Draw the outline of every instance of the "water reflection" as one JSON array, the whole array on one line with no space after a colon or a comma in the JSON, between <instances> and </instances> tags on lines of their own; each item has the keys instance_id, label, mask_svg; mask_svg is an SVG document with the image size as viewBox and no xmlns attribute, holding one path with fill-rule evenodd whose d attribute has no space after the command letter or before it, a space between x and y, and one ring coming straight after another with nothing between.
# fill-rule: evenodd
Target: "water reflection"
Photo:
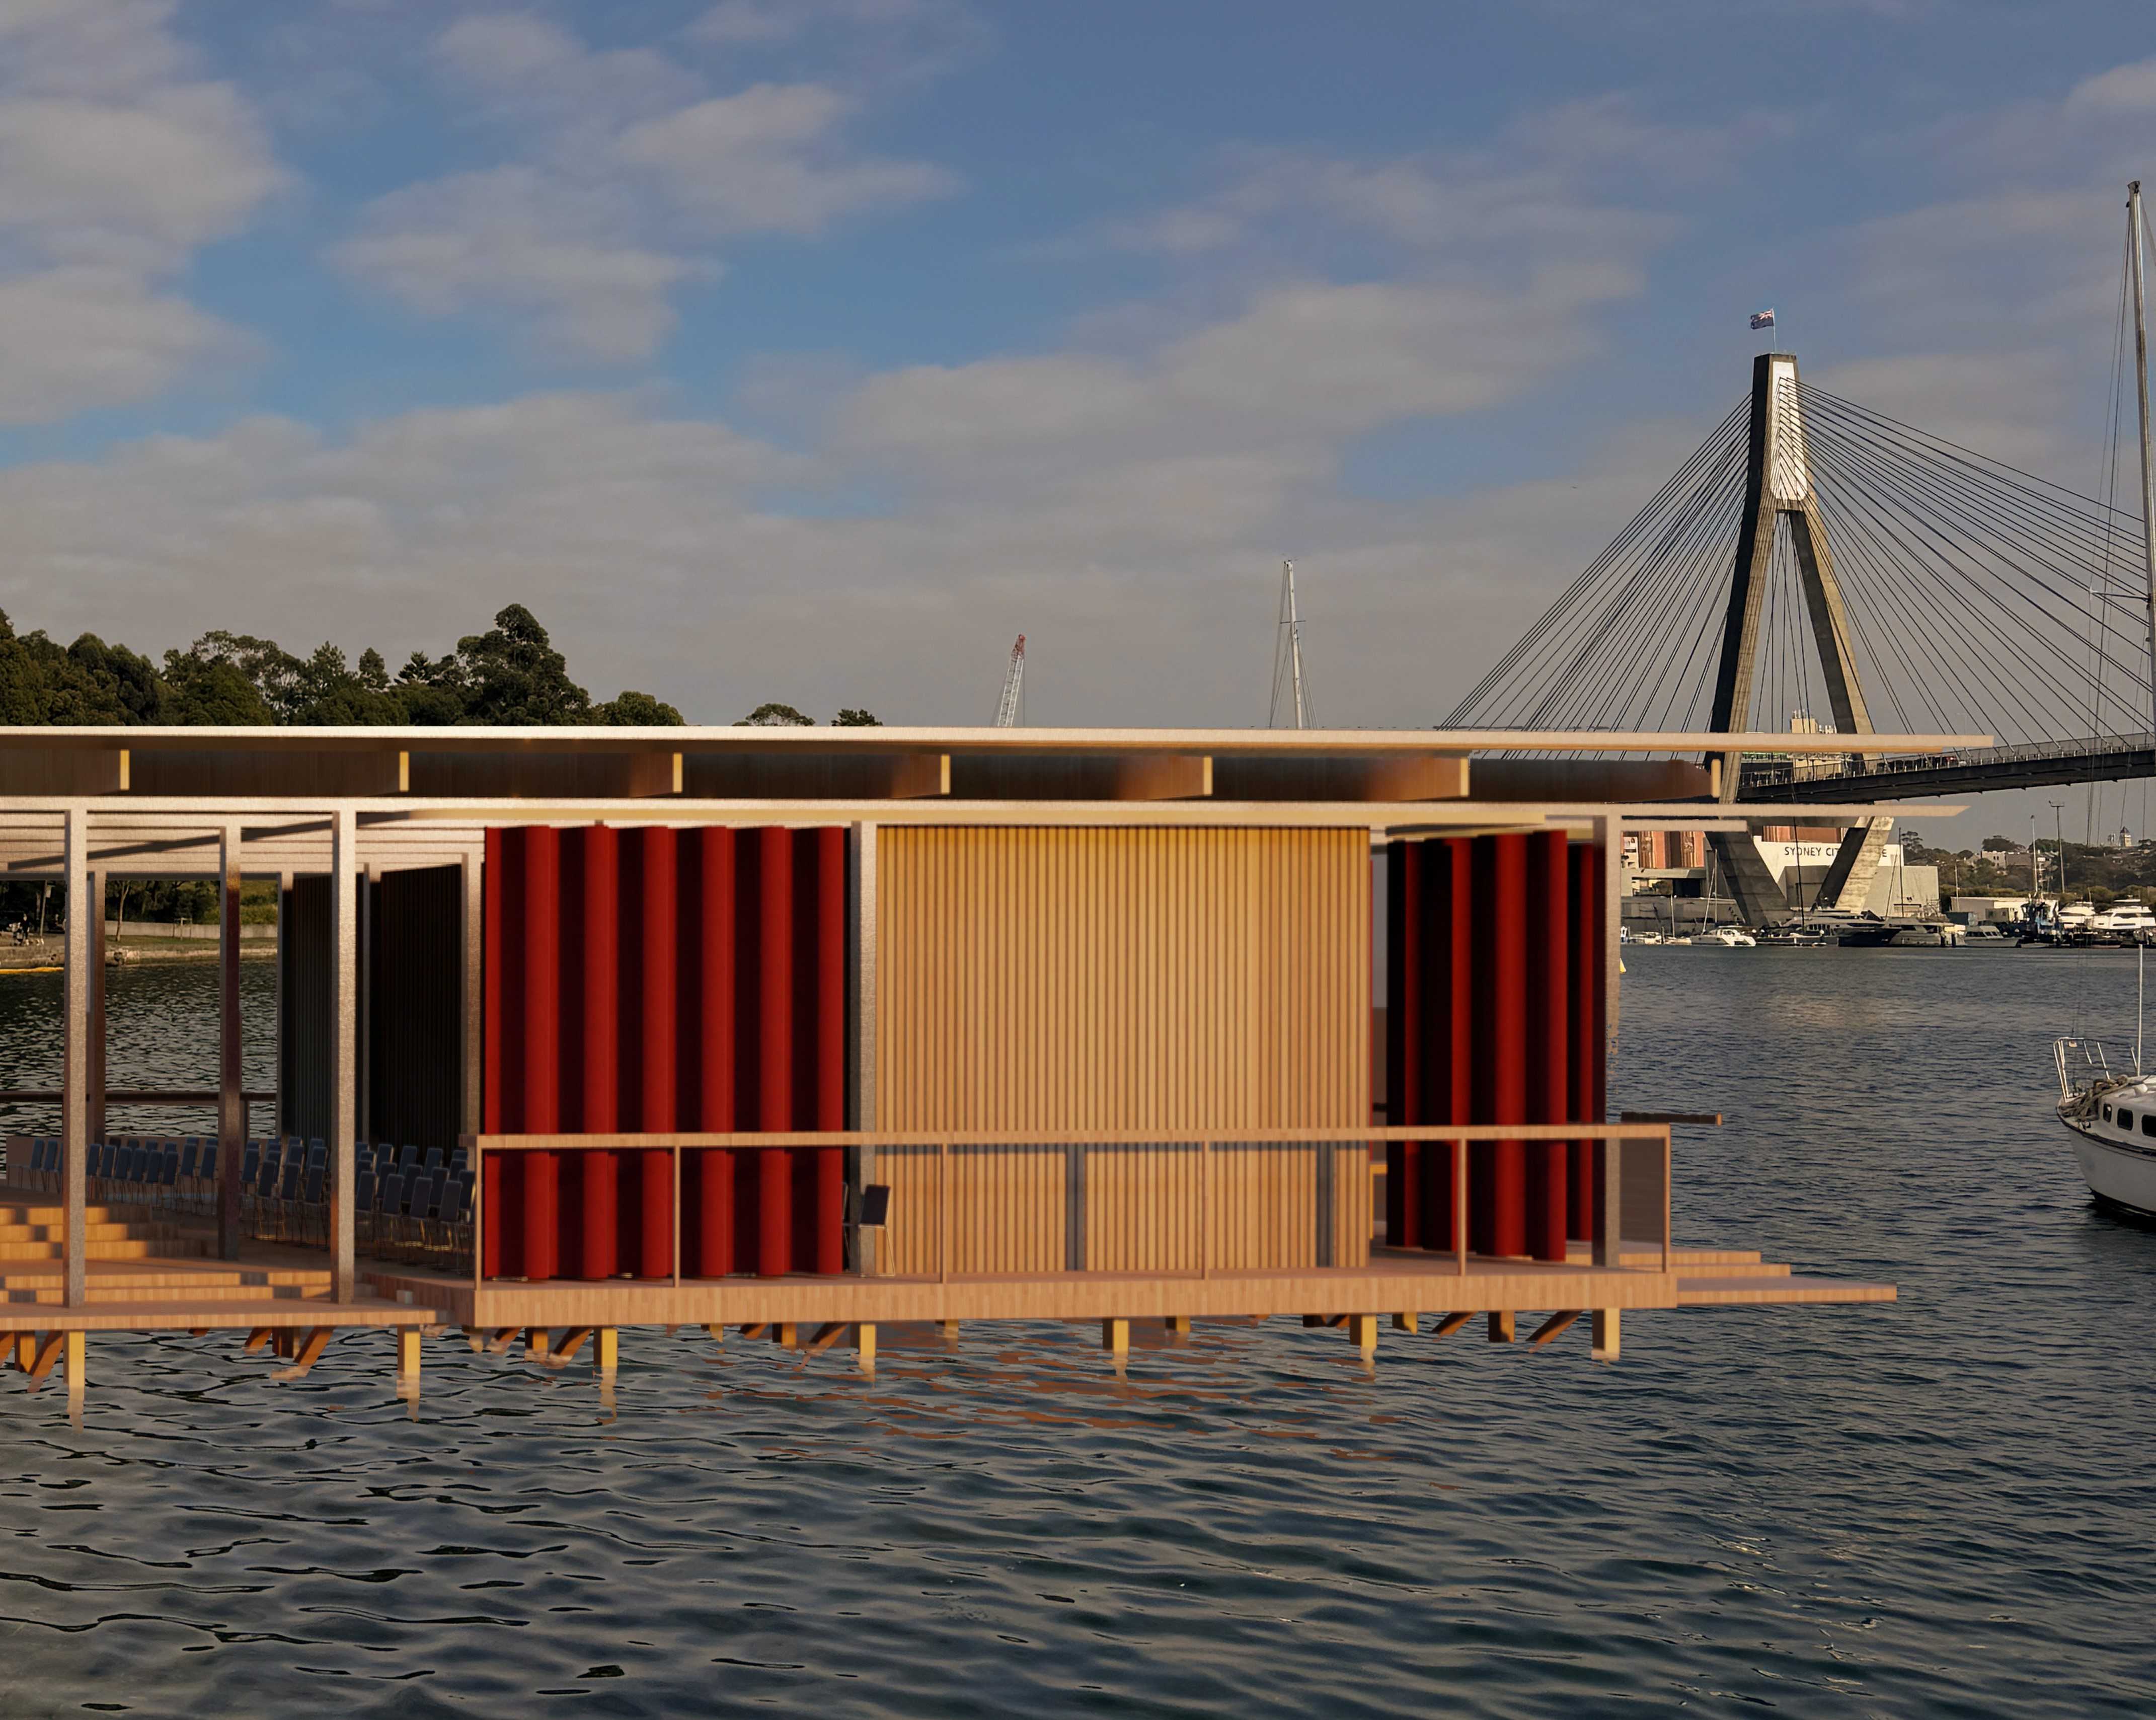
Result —
<instances>
[{"instance_id":1,"label":"water reflection","mask_svg":"<svg viewBox=\"0 0 2156 1720\"><path fill-rule=\"evenodd\" d=\"M107 1076L113 1088L215 1088L218 1078L215 962L126 963L107 970ZM58 1088L63 1076L63 973L0 972L0 1088ZM250 1091L269 1091L275 1086L275 963L252 958L242 963L243 1086ZM213 1134L217 1121L213 1105L155 1106L129 1104L110 1108L108 1127L114 1132ZM58 1105L0 1105L0 1132L56 1133L60 1127ZM254 1127L267 1132L274 1122L269 1105L254 1106Z\"/></svg>"},{"instance_id":2,"label":"water reflection","mask_svg":"<svg viewBox=\"0 0 2156 1720\"><path fill-rule=\"evenodd\" d=\"M1384 1331L1373 1375L1340 1332L1199 1322L1185 1344L1138 1325L1120 1379L1093 1326L966 1326L957 1340L886 1328L877 1367L686 1329L625 1331L615 1379L476 1352L454 1332L425 1341L423 1398L398 1395L388 1334L346 1333L305 1379L279 1386L235 1337L94 1339L88 1427L69 1428L56 1394L0 1389L14 1461L1 1476L12 1701L33 1712L106 1697L157 1713L322 1707L386 1713L490 1712L551 1695L623 1714L814 1708L850 1715L1058 1712L1551 1715L1630 1706L1820 1715L2145 1713L2156 1699L2144 1621L2156 1595L2156 1480L2140 1456L2156 1355L2128 1340L2156 1315L2156 1236L2094 1219L2047 1109L2045 1037L2082 987L2066 966L1988 952L1684 960L1635 961L1625 993L1623 1104L1727 1112L1731 1127L1679 1140L1678 1232L1902 1284L1895 1307L1653 1314L1627 1323L1623 1363L1594 1368L1579 1326L1546 1350ZM2131 999L2131 968L2087 980Z\"/></svg>"}]
</instances>

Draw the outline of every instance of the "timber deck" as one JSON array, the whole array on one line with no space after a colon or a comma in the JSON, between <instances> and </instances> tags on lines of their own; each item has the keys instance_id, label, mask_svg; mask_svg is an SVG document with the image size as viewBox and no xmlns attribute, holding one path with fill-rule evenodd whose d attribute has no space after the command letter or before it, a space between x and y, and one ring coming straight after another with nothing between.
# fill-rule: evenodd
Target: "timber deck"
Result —
<instances>
[{"instance_id":1,"label":"timber deck","mask_svg":"<svg viewBox=\"0 0 2156 1720\"><path fill-rule=\"evenodd\" d=\"M1580 1244L1561 1262L1458 1256L1376 1246L1365 1266L1177 1272L745 1276L675 1281L487 1280L388 1262L362 1261L356 1299L335 1302L328 1256L322 1250L249 1240L236 1261L211 1260L189 1225L116 1210L110 1235L95 1238L88 1268L85 1301L65 1306L64 1262L57 1258L0 1259L0 1336L49 1367L59 1337L95 1332L244 1331L249 1344L310 1365L331 1332L342 1327L399 1330L399 1372L415 1370L419 1330L459 1326L498 1348L527 1332L536 1355L550 1355L549 1334L606 1334L596 1354L613 1355L613 1333L623 1326L732 1326L793 1341L796 1331L815 1332L814 1348L850 1335L869 1362L877 1328L1009 1321L1101 1321L1106 1346L1121 1354L1132 1323L1301 1317L1306 1324L1347 1327L1371 1354L1380 1316L1408 1331L1431 1316L1441 1333L1486 1314L1493 1337L1510 1338L1520 1312L1548 1315L1534 1341L1548 1342L1584 1313L1599 1316L1597 1354L1615 1355L1614 1314L1695 1307L1872 1303L1894 1301L1894 1286L1801 1275L1752 1250L1675 1248L1628 1240L1614 1263L1598 1264ZM0 1206L41 1209L50 1197L0 1189Z\"/></svg>"},{"instance_id":2,"label":"timber deck","mask_svg":"<svg viewBox=\"0 0 2156 1720\"><path fill-rule=\"evenodd\" d=\"M490 1328L684 1324L860 1323L1018 1320L1111 1320L1615 1309L1653 1310L1706 1305L1866 1303L1894 1301L1894 1286L1799 1275L1749 1250L1673 1249L1665 1272L1660 1245L1626 1245L1619 1266L1597 1266L1582 1252L1563 1264L1470 1257L1463 1276L1454 1256L1378 1249L1368 1267L1168 1273L1085 1272L933 1276L738 1277L680 1282L486 1281L389 1265L373 1268L377 1291L442 1310L444 1322Z\"/></svg>"}]
</instances>

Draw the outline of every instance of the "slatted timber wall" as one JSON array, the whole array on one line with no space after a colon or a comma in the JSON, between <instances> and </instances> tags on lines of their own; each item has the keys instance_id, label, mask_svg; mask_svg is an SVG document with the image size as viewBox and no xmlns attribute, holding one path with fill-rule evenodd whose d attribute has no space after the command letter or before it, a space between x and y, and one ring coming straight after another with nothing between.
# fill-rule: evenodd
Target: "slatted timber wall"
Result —
<instances>
[{"instance_id":1,"label":"slatted timber wall","mask_svg":"<svg viewBox=\"0 0 2156 1720\"><path fill-rule=\"evenodd\" d=\"M1367 1257L1371 1220L1363 1148L1233 1144L1237 1129L1353 1127L1368 1120L1369 840L1364 830L893 828L880 833L877 1117L880 1128L1045 1133L1145 1130L1214 1133L1209 1257L1218 1266L1355 1265ZM1195 1270L1199 1260L1199 1156L1187 1146L1092 1147L1080 1163L1051 1148L952 1149L950 1270ZM880 1149L878 1177L893 1188L888 1267L897 1273L937 1271L941 1224L935 1149Z\"/></svg>"}]
</instances>

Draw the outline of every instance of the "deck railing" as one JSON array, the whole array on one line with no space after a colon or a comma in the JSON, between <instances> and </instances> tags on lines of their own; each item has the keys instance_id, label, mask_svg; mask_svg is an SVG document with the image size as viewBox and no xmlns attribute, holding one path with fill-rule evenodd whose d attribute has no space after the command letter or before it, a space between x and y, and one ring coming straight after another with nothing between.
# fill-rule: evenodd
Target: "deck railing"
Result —
<instances>
[{"instance_id":1,"label":"deck railing","mask_svg":"<svg viewBox=\"0 0 2156 1720\"><path fill-rule=\"evenodd\" d=\"M1213 1131L849 1131L773 1132L476 1134L462 1137L471 1154L475 1189L484 1190L487 1153L598 1150L669 1153L672 1164L672 1283L681 1283L682 1153L698 1150L764 1151L834 1148L859 1149L919 1169L924 1158L934 1163L932 1251L917 1227L908 1239L917 1274L941 1281L987 1273L957 1271L954 1215L1000 1257L1024 1255L1018 1230L1065 1229L1082 1240L1086 1225L1031 1209L1021 1222L1009 1212L1024 1189L1014 1183L997 1201L954 1214L954 1153L991 1149L1066 1155L1081 1189L1091 1183L1094 1155L1118 1149L1148 1149L1153 1162L1119 1189L1122 1202L1149 1231L1140 1245L1152 1258L1121 1268L1202 1279L1248 1266L1243 1256L1222 1245L1224 1207L1245 1215L1255 1200L1272 1225L1307 1219L1312 1259L1258 1261L1258 1266L1301 1270L1363 1262L1329 1258L1325 1237L1370 1236L1372 1148L1395 1142L1447 1146L1453 1188L1451 1252L1459 1276L1469 1272L1468 1148L1481 1142L1591 1142L1595 1148L1594 1255L1596 1265L1619 1265L1620 1240L1658 1245L1661 1270L1668 1271L1671 1251L1671 1131L1667 1122L1622 1122ZM1246 1176L1226 1190L1219 1161L1227 1151L1310 1149L1310 1178L1270 1173L1261 1186ZM1049 1265L1035 1245L1033 1259L1011 1258L996 1271L1049 1277L1087 1270L1084 1262ZM484 1281L485 1201L475 1201L474 1286ZM1168 1186L1164 1165L1195 1160L1194 1192ZM1342 1189L1337 1173L1344 1162L1362 1174ZM1195 1230L1181 1249L1171 1232L1178 1223ZM926 1194L914 1174L899 1195ZM1185 1263L1162 1273L1161 1260L1173 1256ZM1322 1148L1335 1148L1329 1173Z\"/></svg>"}]
</instances>

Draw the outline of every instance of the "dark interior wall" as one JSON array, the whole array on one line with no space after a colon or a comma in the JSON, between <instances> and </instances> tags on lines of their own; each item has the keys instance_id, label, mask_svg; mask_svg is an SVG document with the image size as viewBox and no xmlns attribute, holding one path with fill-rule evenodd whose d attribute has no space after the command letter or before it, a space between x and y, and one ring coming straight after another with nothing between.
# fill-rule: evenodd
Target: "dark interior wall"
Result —
<instances>
[{"instance_id":1,"label":"dark interior wall","mask_svg":"<svg viewBox=\"0 0 2156 1720\"><path fill-rule=\"evenodd\" d=\"M300 876L282 891L280 927L280 1014L279 1132L309 1138L328 1136L330 1110L331 986L331 880L326 876Z\"/></svg>"},{"instance_id":2,"label":"dark interior wall","mask_svg":"<svg viewBox=\"0 0 2156 1720\"><path fill-rule=\"evenodd\" d=\"M461 870L453 865L389 873L364 889L366 1014L363 1037L368 1139L425 1148L454 1146L461 1113ZM282 896L279 1132L304 1137L328 1137L330 1121L331 880L317 875L297 877Z\"/></svg>"},{"instance_id":3,"label":"dark interior wall","mask_svg":"<svg viewBox=\"0 0 2156 1720\"><path fill-rule=\"evenodd\" d=\"M456 1144L461 1108L462 869L448 865L387 873L370 888L367 1004L368 1134L374 1141L447 1149Z\"/></svg>"}]
</instances>

